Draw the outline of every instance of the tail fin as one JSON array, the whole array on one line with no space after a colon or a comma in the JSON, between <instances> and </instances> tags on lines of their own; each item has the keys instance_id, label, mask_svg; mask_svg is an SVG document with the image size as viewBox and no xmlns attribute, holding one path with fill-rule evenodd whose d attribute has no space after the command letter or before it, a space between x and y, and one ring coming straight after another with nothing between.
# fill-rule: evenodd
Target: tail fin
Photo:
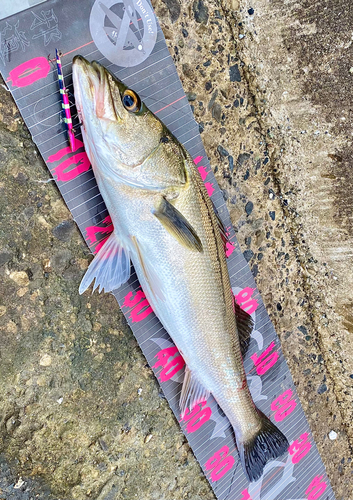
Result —
<instances>
[{"instance_id":1,"label":"tail fin","mask_svg":"<svg viewBox=\"0 0 353 500\"><path fill-rule=\"evenodd\" d=\"M265 465L269 460L278 458L288 450L289 444L287 439L284 435L261 411L257 409L260 416L262 425L261 428L255 436L249 442L237 442L240 458L245 474L250 482L257 481L262 475Z\"/></svg>"}]
</instances>

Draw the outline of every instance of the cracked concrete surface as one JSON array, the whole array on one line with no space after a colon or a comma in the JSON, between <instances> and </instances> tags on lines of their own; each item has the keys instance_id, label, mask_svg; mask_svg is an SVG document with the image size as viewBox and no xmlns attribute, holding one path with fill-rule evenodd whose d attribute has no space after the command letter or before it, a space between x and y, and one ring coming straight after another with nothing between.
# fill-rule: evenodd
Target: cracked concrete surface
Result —
<instances>
[{"instance_id":1,"label":"cracked concrete surface","mask_svg":"<svg viewBox=\"0 0 353 500\"><path fill-rule=\"evenodd\" d=\"M154 6L201 132L205 147L227 203L241 245L277 331L300 398L338 500L352 500L352 398L353 390L352 331L352 179L351 168L352 32L353 20L352 7L341 0L320 2L264 0L196 1L154 0ZM213 499L213 494L196 461L115 301L108 295L77 295L79 283L91 257L58 193L47 172L9 94L0 87L0 281L0 328L2 341L0 351L0 499L89 499ZM338 434L334 441L327 437L332 429Z\"/></svg>"}]
</instances>

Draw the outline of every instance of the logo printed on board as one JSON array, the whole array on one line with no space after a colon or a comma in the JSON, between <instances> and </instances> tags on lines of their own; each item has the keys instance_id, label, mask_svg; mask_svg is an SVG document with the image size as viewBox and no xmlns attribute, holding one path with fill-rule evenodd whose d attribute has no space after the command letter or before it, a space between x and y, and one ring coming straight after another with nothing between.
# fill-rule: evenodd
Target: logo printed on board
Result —
<instances>
[{"instance_id":1,"label":"logo printed on board","mask_svg":"<svg viewBox=\"0 0 353 500\"><path fill-rule=\"evenodd\" d=\"M157 34L157 27L156 20L151 7L146 0L96 0L92 8L90 19L90 29L93 40L97 47L106 58L116 65L123 67L130 67L139 65L150 55L155 45Z\"/></svg>"}]
</instances>

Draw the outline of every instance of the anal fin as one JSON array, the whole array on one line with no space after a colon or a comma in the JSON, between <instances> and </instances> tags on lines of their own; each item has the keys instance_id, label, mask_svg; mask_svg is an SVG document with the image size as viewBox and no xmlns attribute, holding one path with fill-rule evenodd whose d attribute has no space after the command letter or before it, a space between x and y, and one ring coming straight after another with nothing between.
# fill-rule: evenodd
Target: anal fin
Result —
<instances>
[{"instance_id":1,"label":"anal fin","mask_svg":"<svg viewBox=\"0 0 353 500\"><path fill-rule=\"evenodd\" d=\"M95 278L94 291L99 285L99 292L103 291L108 292L113 291L126 282L130 276L130 260L129 251L122 244L114 230L105 243L100 249L89 266L83 279L80 285L79 292L81 294L88 288Z\"/></svg>"},{"instance_id":2,"label":"anal fin","mask_svg":"<svg viewBox=\"0 0 353 500\"><path fill-rule=\"evenodd\" d=\"M179 407L181 411L181 415L184 416L187 408L191 411L194 406L198 403L202 401L206 401L210 395L210 391L209 391L202 386L195 377L189 368L186 365L183 384L179 402Z\"/></svg>"}]
</instances>

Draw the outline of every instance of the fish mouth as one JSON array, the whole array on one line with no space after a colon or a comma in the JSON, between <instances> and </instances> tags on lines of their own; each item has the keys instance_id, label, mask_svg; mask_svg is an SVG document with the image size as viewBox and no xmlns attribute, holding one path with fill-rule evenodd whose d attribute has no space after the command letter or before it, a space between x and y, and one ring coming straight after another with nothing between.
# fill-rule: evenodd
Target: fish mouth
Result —
<instances>
[{"instance_id":1,"label":"fish mouth","mask_svg":"<svg viewBox=\"0 0 353 500\"><path fill-rule=\"evenodd\" d=\"M76 55L73 60L73 78L76 106L80 121L84 122L91 117L89 115L93 113L97 118L118 121L122 120L117 110L112 97L109 78L110 73L97 61L90 62L80 55Z\"/></svg>"}]
</instances>

